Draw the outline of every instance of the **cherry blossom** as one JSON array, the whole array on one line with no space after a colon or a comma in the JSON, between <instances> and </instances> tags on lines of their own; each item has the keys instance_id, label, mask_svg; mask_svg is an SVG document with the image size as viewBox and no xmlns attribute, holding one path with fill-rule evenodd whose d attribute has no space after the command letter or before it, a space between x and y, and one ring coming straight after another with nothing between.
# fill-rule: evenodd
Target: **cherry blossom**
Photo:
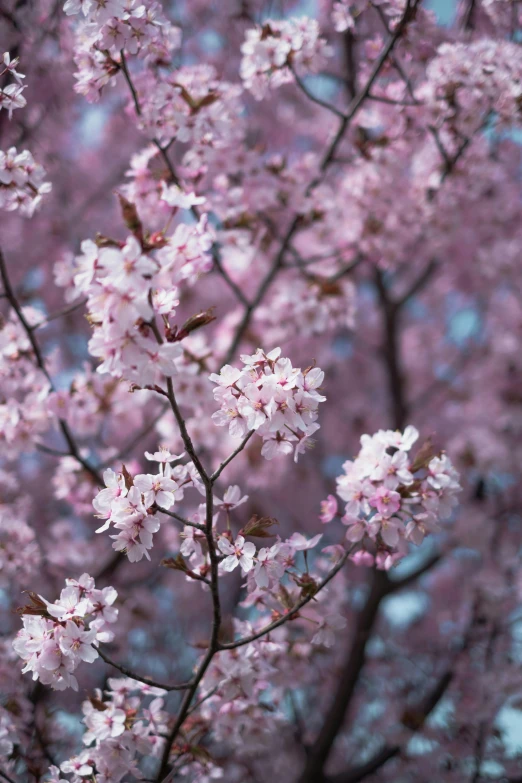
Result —
<instances>
[{"instance_id":1,"label":"cherry blossom","mask_svg":"<svg viewBox=\"0 0 522 783\"><path fill-rule=\"evenodd\" d=\"M241 76L247 86L258 100L264 97L268 87L276 87L293 79L290 62L299 75L317 71L323 66L331 51L323 38L321 38L316 20L304 17L281 22L268 19L261 28L255 28L247 31L246 39L241 48L243 56L241 63Z\"/></svg>"},{"instance_id":2,"label":"cherry blossom","mask_svg":"<svg viewBox=\"0 0 522 783\"><path fill-rule=\"evenodd\" d=\"M85 573L78 584L71 583L62 590L59 599L52 603L37 596L31 600L33 604L22 608L21 613L23 624L13 643L14 650L25 662L24 672L32 672L33 681L39 679L42 683L61 691L69 686L78 691L78 683L73 673L82 661L91 663L99 657L96 647L100 642L111 641L114 635L107 625L115 622L118 613L116 609L104 614L100 609L101 602L113 603L117 596L113 588L96 589L92 578Z\"/></svg>"},{"instance_id":3,"label":"cherry blossom","mask_svg":"<svg viewBox=\"0 0 522 783\"><path fill-rule=\"evenodd\" d=\"M4 55L0 64L0 205L3 209L0 256L0 581L3 615L0 642L0 774L11 783L170 781L362 780L459 782L518 778L521 755L510 741L522 698L519 658L522 590L520 516L522 313L519 275L522 215L520 164L522 10L506 0L464 0L452 11L419 0L209 3L202 0L66 0L10 4L0 15Z\"/></svg>"},{"instance_id":4,"label":"cherry blossom","mask_svg":"<svg viewBox=\"0 0 522 783\"><path fill-rule=\"evenodd\" d=\"M255 545L251 542L246 542L243 536L239 535L233 544L226 537L221 537L218 542L219 549L226 556L221 566L227 571L233 571L237 566L241 566L244 573L249 572L253 567L253 561L256 549Z\"/></svg>"},{"instance_id":5,"label":"cherry blossom","mask_svg":"<svg viewBox=\"0 0 522 783\"><path fill-rule=\"evenodd\" d=\"M359 546L370 555L364 562L389 568L407 553L406 540L420 546L426 535L439 531L438 521L448 519L457 503L457 495L461 490L458 474L447 455L438 456L433 454L430 445L420 450L418 458L409 454L420 434L411 424L403 432L379 430L374 436L362 435L361 450L355 460L343 464L344 472L337 480L338 494L346 503L342 521L347 527L346 538ZM327 510L321 514L321 521L331 521L335 514ZM350 557L360 563L359 548ZM330 497L324 503L326 510L333 504Z\"/></svg>"},{"instance_id":6,"label":"cherry blossom","mask_svg":"<svg viewBox=\"0 0 522 783\"><path fill-rule=\"evenodd\" d=\"M260 348L254 355L240 357L245 367L241 371L226 365L218 375L212 374L209 379L218 384L213 395L222 407L211 417L218 426L229 425L229 432L234 437L240 437L251 431L256 431L264 440L262 454L268 460L281 453L288 453L295 448L295 458L310 445L309 437L320 428L316 421L318 404L327 399L317 391L324 378L324 373L318 368L309 368L304 373L298 368L294 368L289 359L280 358L281 349L277 348L266 354Z\"/></svg>"}]
</instances>

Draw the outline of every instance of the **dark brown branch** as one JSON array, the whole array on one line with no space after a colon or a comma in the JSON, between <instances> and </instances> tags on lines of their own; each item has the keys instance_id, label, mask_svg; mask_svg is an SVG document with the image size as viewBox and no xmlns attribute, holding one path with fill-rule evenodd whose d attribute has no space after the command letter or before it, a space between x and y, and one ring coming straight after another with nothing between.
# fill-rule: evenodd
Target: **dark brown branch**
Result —
<instances>
[{"instance_id":1,"label":"dark brown branch","mask_svg":"<svg viewBox=\"0 0 522 783\"><path fill-rule=\"evenodd\" d=\"M190 687L187 691L182 701L175 724L169 733L162 756L158 773L157 780L161 781L167 773L169 758L172 746L182 726L190 711L192 701L205 674L219 648L219 635L221 627L221 609L219 593L219 558L215 545L213 534L213 486L211 480L206 476L205 486L206 492L206 510L205 535L209 551L210 565L210 589L213 606L213 614L210 643L203 660L200 664Z\"/></svg>"},{"instance_id":2,"label":"dark brown branch","mask_svg":"<svg viewBox=\"0 0 522 783\"><path fill-rule=\"evenodd\" d=\"M210 477L211 482L214 483L218 479L222 472L227 466L244 448L254 433L254 430L250 430L247 434L243 439L236 449L222 462L216 470Z\"/></svg>"},{"instance_id":3,"label":"dark brown branch","mask_svg":"<svg viewBox=\"0 0 522 783\"><path fill-rule=\"evenodd\" d=\"M0 768L0 777L4 778L8 783L17 783L17 781L16 781Z\"/></svg>"},{"instance_id":4,"label":"dark brown branch","mask_svg":"<svg viewBox=\"0 0 522 783\"><path fill-rule=\"evenodd\" d=\"M186 451L197 470L204 484L208 481L208 476L197 454L187 429L185 421L181 413L175 396L172 378L166 378L167 388L167 395L183 441Z\"/></svg>"},{"instance_id":5,"label":"dark brown branch","mask_svg":"<svg viewBox=\"0 0 522 783\"><path fill-rule=\"evenodd\" d=\"M431 259L424 270L415 280L396 302L395 305L399 308L403 306L422 291L422 290L431 279L436 271L439 265L438 261L435 259Z\"/></svg>"},{"instance_id":6,"label":"dark brown branch","mask_svg":"<svg viewBox=\"0 0 522 783\"><path fill-rule=\"evenodd\" d=\"M319 783L323 778L323 770L335 740L344 723L349 708L365 661L366 646L378 615L379 608L383 599L389 593L389 579L384 571L372 570L371 575L370 591L364 607L358 615L352 644L347 660L336 686L336 691L333 701L328 709L322 726L316 739L310 748L303 772L298 783Z\"/></svg>"},{"instance_id":7,"label":"dark brown branch","mask_svg":"<svg viewBox=\"0 0 522 783\"><path fill-rule=\"evenodd\" d=\"M94 647L104 662L116 669L126 676L138 681L154 687L160 688L167 691L178 691L190 689L193 683L192 681L174 685L158 682L147 676L143 676L136 673L127 667L114 661L102 651L99 647Z\"/></svg>"},{"instance_id":8,"label":"dark brown branch","mask_svg":"<svg viewBox=\"0 0 522 783\"><path fill-rule=\"evenodd\" d=\"M343 35L343 45L345 64L346 79L345 80L346 88L349 100L352 101L357 93L357 63L355 53L355 37L352 30L347 30Z\"/></svg>"},{"instance_id":9,"label":"dark brown branch","mask_svg":"<svg viewBox=\"0 0 522 783\"><path fill-rule=\"evenodd\" d=\"M292 67L290 69L294 77L296 84L306 97L315 104L329 111L339 118L344 119L344 115L343 112L327 102L313 95L309 90L304 82L300 78Z\"/></svg>"},{"instance_id":10,"label":"dark brown branch","mask_svg":"<svg viewBox=\"0 0 522 783\"><path fill-rule=\"evenodd\" d=\"M366 646L377 618L380 606L384 598L410 585L426 573L440 561L441 557L437 554L430 558L413 572L399 580L392 580L387 574L380 571L373 572L369 595L364 607L357 618L355 634L346 664L340 679L337 683L337 691L316 741L308 751L307 763L299 783L319 783L323 778L323 771L332 747L339 732L342 728L364 665ZM400 751L398 747L388 747L381 749L372 760L349 772L351 776L335 779L335 783L354 783L372 773ZM425 705L432 704L427 699Z\"/></svg>"},{"instance_id":11,"label":"dark brown branch","mask_svg":"<svg viewBox=\"0 0 522 783\"><path fill-rule=\"evenodd\" d=\"M69 456L69 452L63 451L46 446L45 444L35 443L35 446L37 450L42 452L59 458Z\"/></svg>"},{"instance_id":12,"label":"dark brown branch","mask_svg":"<svg viewBox=\"0 0 522 783\"><path fill-rule=\"evenodd\" d=\"M475 0L469 0L467 4L466 10L463 19L463 28L466 30L472 30L474 26L474 15L476 4Z\"/></svg>"},{"instance_id":13,"label":"dark brown branch","mask_svg":"<svg viewBox=\"0 0 522 783\"><path fill-rule=\"evenodd\" d=\"M88 299L83 299L78 302L60 309L51 314L46 317L41 321L32 326L31 325L31 330L37 331L35 330L42 328L47 325L54 320L67 315L73 312L78 309L86 303Z\"/></svg>"},{"instance_id":14,"label":"dark brown branch","mask_svg":"<svg viewBox=\"0 0 522 783\"><path fill-rule=\"evenodd\" d=\"M414 733L420 730L428 717L443 697L453 678L452 670L446 670L439 679L432 690L416 707L408 709L403 718L403 723ZM325 783L358 783L376 772L390 760L400 754L404 750L401 745L396 744L392 745L386 745L365 763L339 774L327 778Z\"/></svg>"},{"instance_id":15,"label":"dark brown branch","mask_svg":"<svg viewBox=\"0 0 522 783\"><path fill-rule=\"evenodd\" d=\"M233 642L222 644L218 648L222 650L234 649L252 642L268 634L273 630L284 624L295 616L297 612L312 600L317 593L324 588L341 569L347 561L351 550L348 550L331 569L323 580L318 584L317 589L314 594L310 594L302 598L287 612L283 616L256 632L248 636Z\"/></svg>"},{"instance_id":16,"label":"dark brown branch","mask_svg":"<svg viewBox=\"0 0 522 783\"><path fill-rule=\"evenodd\" d=\"M390 593L393 593L408 587L437 565L442 560L442 556L439 552L430 557L414 571L400 579L395 580L390 578Z\"/></svg>"},{"instance_id":17,"label":"dark brown branch","mask_svg":"<svg viewBox=\"0 0 522 783\"><path fill-rule=\"evenodd\" d=\"M391 301L382 271L376 268L374 278L379 300L383 322L383 342L381 348L386 367L389 395L391 402L391 412L393 427L400 430L404 429L406 423L408 408L404 386L404 381L400 358L399 322L400 310L395 302Z\"/></svg>"},{"instance_id":18,"label":"dark brown branch","mask_svg":"<svg viewBox=\"0 0 522 783\"><path fill-rule=\"evenodd\" d=\"M345 772L325 779L325 783L358 783L374 773L390 760L400 754L401 748L398 744L391 746L385 746L370 759L365 763Z\"/></svg>"},{"instance_id":19,"label":"dark brown branch","mask_svg":"<svg viewBox=\"0 0 522 783\"><path fill-rule=\"evenodd\" d=\"M175 512L166 509L160 506L156 506L157 510L162 513L178 521L183 524L188 526L193 527L201 531L205 531L205 526L199 523L191 522Z\"/></svg>"},{"instance_id":20,"label":"dark brown branch","mask_svg":"<svg viewBox=\"0 0 522 783\"><path fill-rule=\"evenodd\" d=\"M356 114L370 93L372 87L409 22L413 16L419 0L408 0L403 14L394 31L391 35L373 66L371 73L364 87L351 103L346 114L341 122L337 133L329 149L323 159L321 165L321 171L324 171L331 161L334 156L338 146L349 124Z\"/></svg>"},{"instance_id":21,"label":"dark brown branch","mask_svg":"<svg viewBox=\"0 0 522 783\"><path fill-rule=\"evenodd\" d=\"M96 583L105 581L110 577L123 562L125 560L125 556L121 552L117 552L94 576Z\"/></svg>"},{"instance_id":22,"label":"dark brown branch","mask_svg":"<svg viewBox=\"0 0 522 783\"><path fill-rule=\"evenodd\" d=\"M334 160L340 144L352 120L368 96L374 83L378 77L395 45L403 33L408 22L412 17L419 0L408 0L405 11L395 30L391 35L374 65L367 81L362 89L354 98L340 122L337 132L324 154L320 164L320 173L311 181L306 190L307 195L322 182L325 173L329 166ZM250 305L246 307L241 321L237 328L232 342L227 353L224 363L231 362L249 326L253 313L263 299L283 264L284 258L291 241L301 222L300 216L296 215L292 220L282 241L278 252L270 269L261 283L257 293Z\"/></svg>"}]
</instances>

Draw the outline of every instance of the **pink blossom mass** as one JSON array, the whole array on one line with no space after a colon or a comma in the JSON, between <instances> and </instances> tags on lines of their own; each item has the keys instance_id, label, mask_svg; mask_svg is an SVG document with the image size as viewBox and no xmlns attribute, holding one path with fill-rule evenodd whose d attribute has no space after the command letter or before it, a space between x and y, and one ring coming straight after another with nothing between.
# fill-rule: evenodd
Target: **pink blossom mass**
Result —
<instances>
[{"instance_id":1,"label":"pink blossom mass","mask_svg":"<svg viewBox=\"0 0 522 783\"><path fill-rule=\"evenodd\" d=\"M522 4L517 0L0 0L0 783L477 783L522 781Z\"/></svg>"}]
</instances>

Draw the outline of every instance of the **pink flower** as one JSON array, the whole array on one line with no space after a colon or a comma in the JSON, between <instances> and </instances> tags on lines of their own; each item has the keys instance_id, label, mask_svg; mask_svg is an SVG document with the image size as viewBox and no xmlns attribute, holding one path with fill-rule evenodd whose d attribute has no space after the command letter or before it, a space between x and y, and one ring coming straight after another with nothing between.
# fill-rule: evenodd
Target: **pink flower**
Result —
<instances>
[{"instance_id":1,"label":"pink flower","mask_svg":"<svg viewBox=\"0 0 522 783\"><path fill-rule=\"evenodd\" d=\"M368 533L368 527L365 521L357 518L351 517L345 515L342 519L343 524L347 526L346 538L353 543L361 541Z\"/></svg>"},{"instance_id":2,"label":"pink flower","mask_svg":"<svg viewBox=\"0 0 522 783\"><path fill-rule=\"evenodd\" d=\"M382 486L379 486L373 496L369 497L369 502L383 517L389 517L396 513L401 508L401 497L399 493Z\"/></svg>"},{"instance_id":3,"label":"pink flower","mask_svg":"<svg viewBox=\"0 0 522 783\"><path fill-rule=\"evenodd\" d=\"M319 518L323 524L330 522L336 515L338 510L338 506L336 498L333 495L329 495L326 500L322 501L321 506L321 513Z\"/></svg>"},{"instance_id":4,"label":"pink flower","mask_svg":"<svg viewBox=\"0 0 522 783\"><path fill-rule=\"evenodd\" d=\"M318 543L322 537L322 534L318 534L310 539L307 539L303 534L296 532L286 541L294 550L299 551L303 551L313 549Z\"/></svg>"},{"instance_id":5,"label":"pink flower","mask_svg":"<svg viewBox=\"0 0 522 783\"><path fill-rule=\"evenodd\" d=\"M257 561L254 567L254 579L258 588L267 588L271 580L280 578L284 572L284 565L276 560L278 554L281 547L279 542L268 548L261 548L258 553L257 557Z\"/></svg>"}]
</instances>

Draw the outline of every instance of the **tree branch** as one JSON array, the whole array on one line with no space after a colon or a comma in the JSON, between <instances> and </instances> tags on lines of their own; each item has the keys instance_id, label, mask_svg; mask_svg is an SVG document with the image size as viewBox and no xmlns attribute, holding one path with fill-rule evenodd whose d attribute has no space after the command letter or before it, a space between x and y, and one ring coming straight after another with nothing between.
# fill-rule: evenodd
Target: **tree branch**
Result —
<instances>
[{"instance_id":1,"label":"tree branch","mask_svg":"<svg viewBox=\"0 0 522 783\"><path fill-rule=\"evenodd\" d=\"M193 522L188 520L174 512L166 509L160 506L156 505L157 510L166 515L170 517L175 519L181 523L188 526L193 527L201 531L205 531L205 526L199 523Z\"/></svg>"},{"instance_id":2,"label":"tree branch","mask_svg":"<svg viewBox=\"0 0 522 783\"><path fill-rule=\"evenodd\" d=\"M69 314L82 307L87 301L86 297L77 302L68 306L62 308L52 313L46 317L41 321L30 327L33 332L37 330L44 327L54 320Z\"/></svg>"},{"instance_id":3,"label":"tree branch","mask_svg":"<svg viewBox=\"0 0 522 783\"><path fill-rule=\"evenodd\" d=\"M244 448L254 433L254 430L250 430L247 434L243 439L236 449L224 460L216 470L210 477L210 480L213 484L218 479L222 472L227 466Z\"/></svg>"},{"instance_id":4,"label":"tree branch","mask_svg":"<svg viewBox=\"0 0 522 783\"><path fill-rule=\"evenodd\" d=\"M416 707L408 710L403 717L403 722L414 734L421 729L427 718L441 700L452 680L453 672L447 669L439 679L432 690ZM326 778L325 783L358 783L373 774L390 760L398 755L403 751L404 747L398 743L393 745L386 745L365 763L344 772Z\"/></svg>"},{"instance_id":5,"label":"tree branch","mask_svg":"<svg viewBox=\"0 0 522 783\"><path fill-rule=\"evenodd\" d=\"M309 90L306 85L297 74L292 66L289 67L294 77L296 84L306 97L315 104L329 111L339 118L344 119L344 115L343 112L327 102L313 95Z\"/></svg>"},{"instance_id":6,"label":"tree branch","mask_svg":"<svg viewBox=\"0 0 522 783\"><path fill-rule=\"evenodd\" d=\"M416 569L411 573L400 579L395 580L390 578L390 593L394 593L407 587L408 587L437 565L442 559L442 555L439 553L435 553Z\"/></svg>"},{"instance_id":7,"label":"tree branch","mask_svg":"<svg viewBox=\"0 0 522 783\"><path fill-rule=\"evenodd\" d=\"M352 645L345 665L336 686L336 692L317 737L309 750L303 773L299 779L299 783L319 783L323 777L323 770L335 740L342 727L353 697L360 674L365 662L366 646L377 617L380 605L383 599L389 593L389 580L385 572L374 569L371 574L370 592L363 608L358 615Z\"/></svg>"},{"instance_id":8,"label":"tree branch","mask_svg":"<svg viewBox=\"0 0 522 783\"><path fill-rule=\"evenodd\" d=\"M35 357L36 364L47 380L52 391L56 390L53 382L47 370L40 347L37 341L33 330L24 315L21 307L11 285L4 256L0 248L0 275L6 296L29 340ZM101 476L95 468L81 456L79 448L66 421L58 417L59 426L66 441L69 449L70 456L74 457L83 468L88 472L98 485L103 487L104 483Z\"/></svg>"},{"instance_id":9,"label":"tree branch","mask_svg":"<svg viewBox=\"0 0 522 783\"><path fill-rule=\"evenodd\" d=\"M402 431L406 423L408 408L405 396L404 381L400 359L399 328L398 318L399 320L400 309L397 305L389 296L382 272L376 267L374 278L381 310L383 322L383 342L381 349L386 366L389 394L391 401L393 427Z\"/></svg>"},{"instance_id":10,"label":"tree branch","mask_svg":"<svg viewBox=\"0 0 522 783\"><path fill-rule=\"evenodd\" d=\"M312 600L317 593L324 588L333 577L339 572L346 562L351 552L351 549L344 553L336 564L332 568L327 575L318 585L314 594L310 594L302 598L287 612L281 617L263 628L259 631L236 641L228 643L220 644L219 649L224 650L235 649L250 643L258 639L284 624L295 616L297 612Z\"/></svg>"},{"instance_id":11,"label":"tree branch","mask_svg":"<svg viewBox=\"0 0 522 783\"><path fill-rule=\"evenodd\" d=\"M219 273L233 292L238 300L246 307L249 305L248 300L238 285L229 276L223 265L218 245L214 242L211 249L213 261L216 268ZM123 49L120 52L122 71L132 96L137 115L141 116L142 112L138 96L131 77ZM180 182L176 172L168 154L168 149L171 144L163 145L154 137L153 142L163 159L174 183L180 186ZM193 205L190 210L198 222L201 216L197 207Z\"/></svg>"},{"instance_id":12,"label":"tree branch","mask_svg":"<svg viewBox=\"0 0 522 783\"><path fill-rule=\"evenodd\" d=\"M8 775L4 770L0 768L0 777L4 778L8 783L17 783L17 781Z\"/></svg>"},{"instance_id":13,"label":"tree branch","mask_svg":"<svg viewBox=\"0 0 522 783\"><path fill-rule=\"evenodd\" d=\"M102 660L106 663L119 671L126 676L142 683L168 691L177 691L186 690L192 687L192 681L174 685L167 684L156 681L149 677L137 674L127 667L114 661L101 650L100 648L93 645Z\"/></svg>"},{"instance_id":14,"label":"tree branch","mask_svg":"<svg viewBox=\"0 0 522 783\"><path fill-rule=\"evenodd\" d=\"M435 259L431 259L424 270L412 284L395 303L396 308L401 308L408 302L418 294L420 293L425 286L431 279L438 268L439 262Z\"/></svg>"},{"instance_id":15,"label":"tree branch","mask_svg":"<svg viewBox=\"0 0 522 783\"><path fill-rule=\"evenodd\" d=\"M306 193L310 194L322 181L326 171L334 159L338 148L352 120L368 96L374 83L378 77L388 58L405 28L420 0L407 0L406 8L395 30L389 39L375 63L366 84L355 97L348 108L347 112L342 118L336 133L324 154L320 164L320 173L311 181L306 189ZM283 264L284 257L292 239L301 222L301 215L295 215L292 220L283 239L272 265L262 282L254 299L245 309L243 317L236 330L234 337L224 360L224 365L231 362L249 326L253 313L263 299Z\"/></svg>"}]
</instances>

